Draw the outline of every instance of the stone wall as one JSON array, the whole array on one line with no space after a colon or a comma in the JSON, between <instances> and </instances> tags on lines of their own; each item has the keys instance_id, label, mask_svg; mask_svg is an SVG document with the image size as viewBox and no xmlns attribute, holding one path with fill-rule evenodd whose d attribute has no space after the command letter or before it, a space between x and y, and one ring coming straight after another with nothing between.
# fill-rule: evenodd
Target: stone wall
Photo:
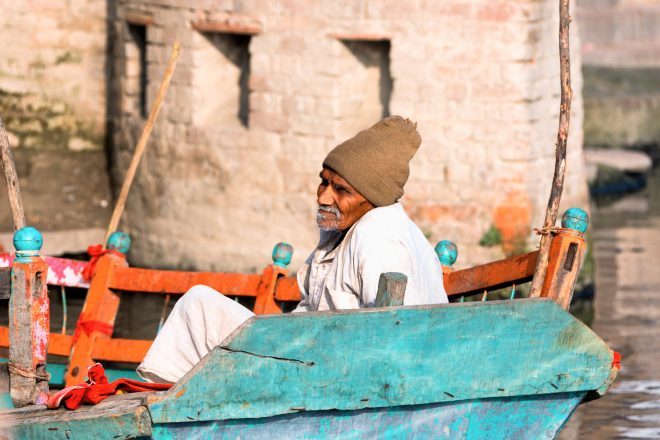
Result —
<instances>
[{"instance_id":1,"label":"stone wall","mask_svg":"<svg viewBox=\"0 0 660 440\"><path fill-rule=\"evenodd\" d=\"M411 164L411 177L402 203L430 240L451 239L459 245L459 267L502 255L501 247L480 247L479 241L493 224L505 235L509 251L530 247L530 226L541 224L552 176L559 104L556 0L491 1L471 0L404 2L397 0L348 1L240 1L124 0L114 3L112 37L114 42L111 114L113 127L115 177L122 178L149 108L153 102L174 40L182 42L180 61L129 198L123 228L135 236L131 260L140 265L250 270L268 264L270 249L278 240L294 245L294 269L316 244L315 195L321 163L332 147L387 114L399 114L416 120L424 142ZM581 75L576 51L573 74L574 99L564 205L585 206L587 198L582 161Z\"/></svg>"},{"instance_id":2,"label":"stone wall","mask_svg":"<svg viewBox=\"0 0 660 440\"><path fill-rule=\"evenodd\" d=\"M657 151L660 144L660 0L612 0L605 2L592 1L580 2L576 14L580 23L581 38L583 46L585 86L585 140L588 145L604 147L640 147Z\"/></svg>"},{"instance_id":3,"label":"stone wall","mask_svg":"<svg viewBox=\"0 0 660 440\"><path fill-rule=\"evenodd\" d=\"M107 8L105 2L90 0L67 1L61 0L2 2L0 45L2 52L0 59L0 108L13 147L45 150L102 150L105 131L106 89L105 65L107 60L106 34Z\"/></svg>"},{"instance_id":4,"label":"stone wall","mask_svg":"<svg viewBox=\"0 0 660 440\"><path fill-rule=\"evenodd\" d=\"M95 0L32 0L28 1L3 1L0 17L0 111L14 154L27 222L46 233L46 249L50 252L83 252L90 243L90 236L100 241L103 236L102 230L107 224L111 207L111 194L105 154L107 60L107 2ZM6 199L5 179L0 179L0 231L13 231L13 226ZM67 246L54 246L49 231L59 231ZM12 249L11 240L0 239L0 248Z\"/></svg>"},{"instance_id":5,"label":"stone wall","mask_svg":"<svg viewBox=\"0 0 660 440\"><path fill-rule=\"evenodd\" d=\"M584 63L591 66L626 67L636 68L641 67L660 67L660 0L593 0L579 2L576 14L581 24L581 37L583 44Z\"/></svg>"}]
</instances>

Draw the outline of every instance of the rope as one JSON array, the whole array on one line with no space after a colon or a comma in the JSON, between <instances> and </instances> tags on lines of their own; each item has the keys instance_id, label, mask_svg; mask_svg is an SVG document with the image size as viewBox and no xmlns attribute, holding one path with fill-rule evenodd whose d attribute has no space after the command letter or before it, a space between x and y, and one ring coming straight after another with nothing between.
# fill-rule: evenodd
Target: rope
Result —
<instances>
[{"instance_id":1,"label":"rope","mask_svg":"<svg viewBox=\"0 0 660 440\"><path fill-rule=\"evenodd\" d=\"M62 325L61 334L65 335L66 333L67 321L68 317L67 306L67 297L64 285L62 285L61 288L61 295L63 311L62 314Z\"/></svg>"},{"instance_id":2,"label":"rope","mask_svg":"<svg viewBox=\"0 0 660 440\"><path fill-rule=\"evenodd\" d=\"M50 373L43 373L43 374L23 369L11 363L8 363L8 368L10 373L16 374L23 377L36 379L38 381L50 381L51 377Z\"/></svg>"},{"instance_id":3,"label":"rope","mask_svg":"<svg viewBox=\"0 0 660 440\"><path fill-rule=\"evenodd\" d=\"M553 233L557 234L559 230L560 232L562 228L552 227L543 227L541 228L534 228L533 230L539 235L547 235Z\"/></svg>"}]
</instances>

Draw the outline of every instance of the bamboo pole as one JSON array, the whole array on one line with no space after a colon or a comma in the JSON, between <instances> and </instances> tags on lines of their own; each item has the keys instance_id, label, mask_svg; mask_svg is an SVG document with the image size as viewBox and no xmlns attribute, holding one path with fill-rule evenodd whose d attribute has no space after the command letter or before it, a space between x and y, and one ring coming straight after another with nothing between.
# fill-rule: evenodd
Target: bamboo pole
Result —
<instances>
[{"instance_id":1,"label":"bamboo pole","mask_svg":"<svg viewBox=\"0 0 660 440\"><path fill-rule=\"evenodd\" d=\"M8 193L8 197L15 231L25 226L25 219L20 190L18 178L10 145L9 146L8 136L4 127L1 116L0 118L0 154Z\"/></svg>"},{"instance_id":2,"label":"bamboo pole","mask_svg":"<svg viewBox=\"0 0 660 440\"><path fill-rule=\"evenodd\" d=\"M561 95L558 133L555 156L555 166L553 180L545 217L543 228L541 232L540 250L530 292L530 297L540 297L547 270L550 245L552 239L550 231L555 225L559 205L563 188L563 184L566 165L566 153L567 141L570 123L570 113L572 94L570 82L570 59L569 36L569 26L571 19L569 12L570 0L559 0L560 11L559 32L560 77L561 87Z\"/></svg>"},{"instance_id":3,"label":"bamboo pole","mask_svg":"<svg viewBox=\"0 0 660 440\"><path fill-rule=\"evenodd\" d=\"M105 240L106 244L111 234L116 231L121 217L123 213L128 194L138 166L153 128L154 122L158 115L162 103L165 97L172 77L176 67L180 50L180 44L177 40L174 45L164 76L161 82L159 91L153 105L140 137L130 164L125 177L117 200L114 208L110 223L107 230Z\"/></svg>"}]
</instances>

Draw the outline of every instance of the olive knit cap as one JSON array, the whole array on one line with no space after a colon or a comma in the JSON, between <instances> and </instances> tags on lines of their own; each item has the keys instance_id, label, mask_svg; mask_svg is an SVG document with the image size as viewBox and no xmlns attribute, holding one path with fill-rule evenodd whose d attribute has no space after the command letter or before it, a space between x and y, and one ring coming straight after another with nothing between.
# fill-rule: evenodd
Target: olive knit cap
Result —
<instances>
[{"instance_id":1,"label":"olive knit cap","mask_svg":"<svg viewBox=\"0 0 660 440\"><path fill-rule=\"evenodd\" d=\"M398 116L391 116L381 120L370 128L362 131L333 149L324 160L323 166L332 169L342 177L365 198L377 207L390 205L396 202L404 193L403 188L409 177L409 162L421 144L421 138L416 129L416 123Z\"/></svg>"}]
</instances>

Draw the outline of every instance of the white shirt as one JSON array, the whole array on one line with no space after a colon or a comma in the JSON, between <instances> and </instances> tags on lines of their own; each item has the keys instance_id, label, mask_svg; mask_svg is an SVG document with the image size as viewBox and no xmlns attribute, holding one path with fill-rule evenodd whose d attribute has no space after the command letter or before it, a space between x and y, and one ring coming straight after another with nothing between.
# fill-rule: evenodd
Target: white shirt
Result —
<instances>
[{"instance_id":1,"label":"white shirt","mask_svg":"<svg viewBox=\"0 0 660 440\"><path fill-rule=\"evenodd\" d=\"M441 264L433 249L421 231L408 217L399 202L389 206L374 208L368 212L350 228L342 241L340 232L321 232L320 242L298 273L298 282L301 292L302 300L294 312L346 309L354 309L374 306L380 275L386 272L400 272L408 277L403 305L437 304L449 302L443 285Z\"/></svg>"},{"instance_id":2,"label":"white shirt","mask_svg":"<svg viewBox=\"0 0 660 440\"><path fill-rule=\"evenodd\" d=\"M400 272L408 277L403 305L446 303L447 297L443 286L441 265L434 251L419 228L409 218L399 203L389 206L372 209L351 227L339 244L343 234L322 232L320 244L297 274L302 299L295 312L360 308L374 306L380 274L387 272ZM137 371L146 380L160 382L176 382L210 351L253 315L251 311L207 286L193 286L177 303Z\"/></svg>"}]
</instances>

